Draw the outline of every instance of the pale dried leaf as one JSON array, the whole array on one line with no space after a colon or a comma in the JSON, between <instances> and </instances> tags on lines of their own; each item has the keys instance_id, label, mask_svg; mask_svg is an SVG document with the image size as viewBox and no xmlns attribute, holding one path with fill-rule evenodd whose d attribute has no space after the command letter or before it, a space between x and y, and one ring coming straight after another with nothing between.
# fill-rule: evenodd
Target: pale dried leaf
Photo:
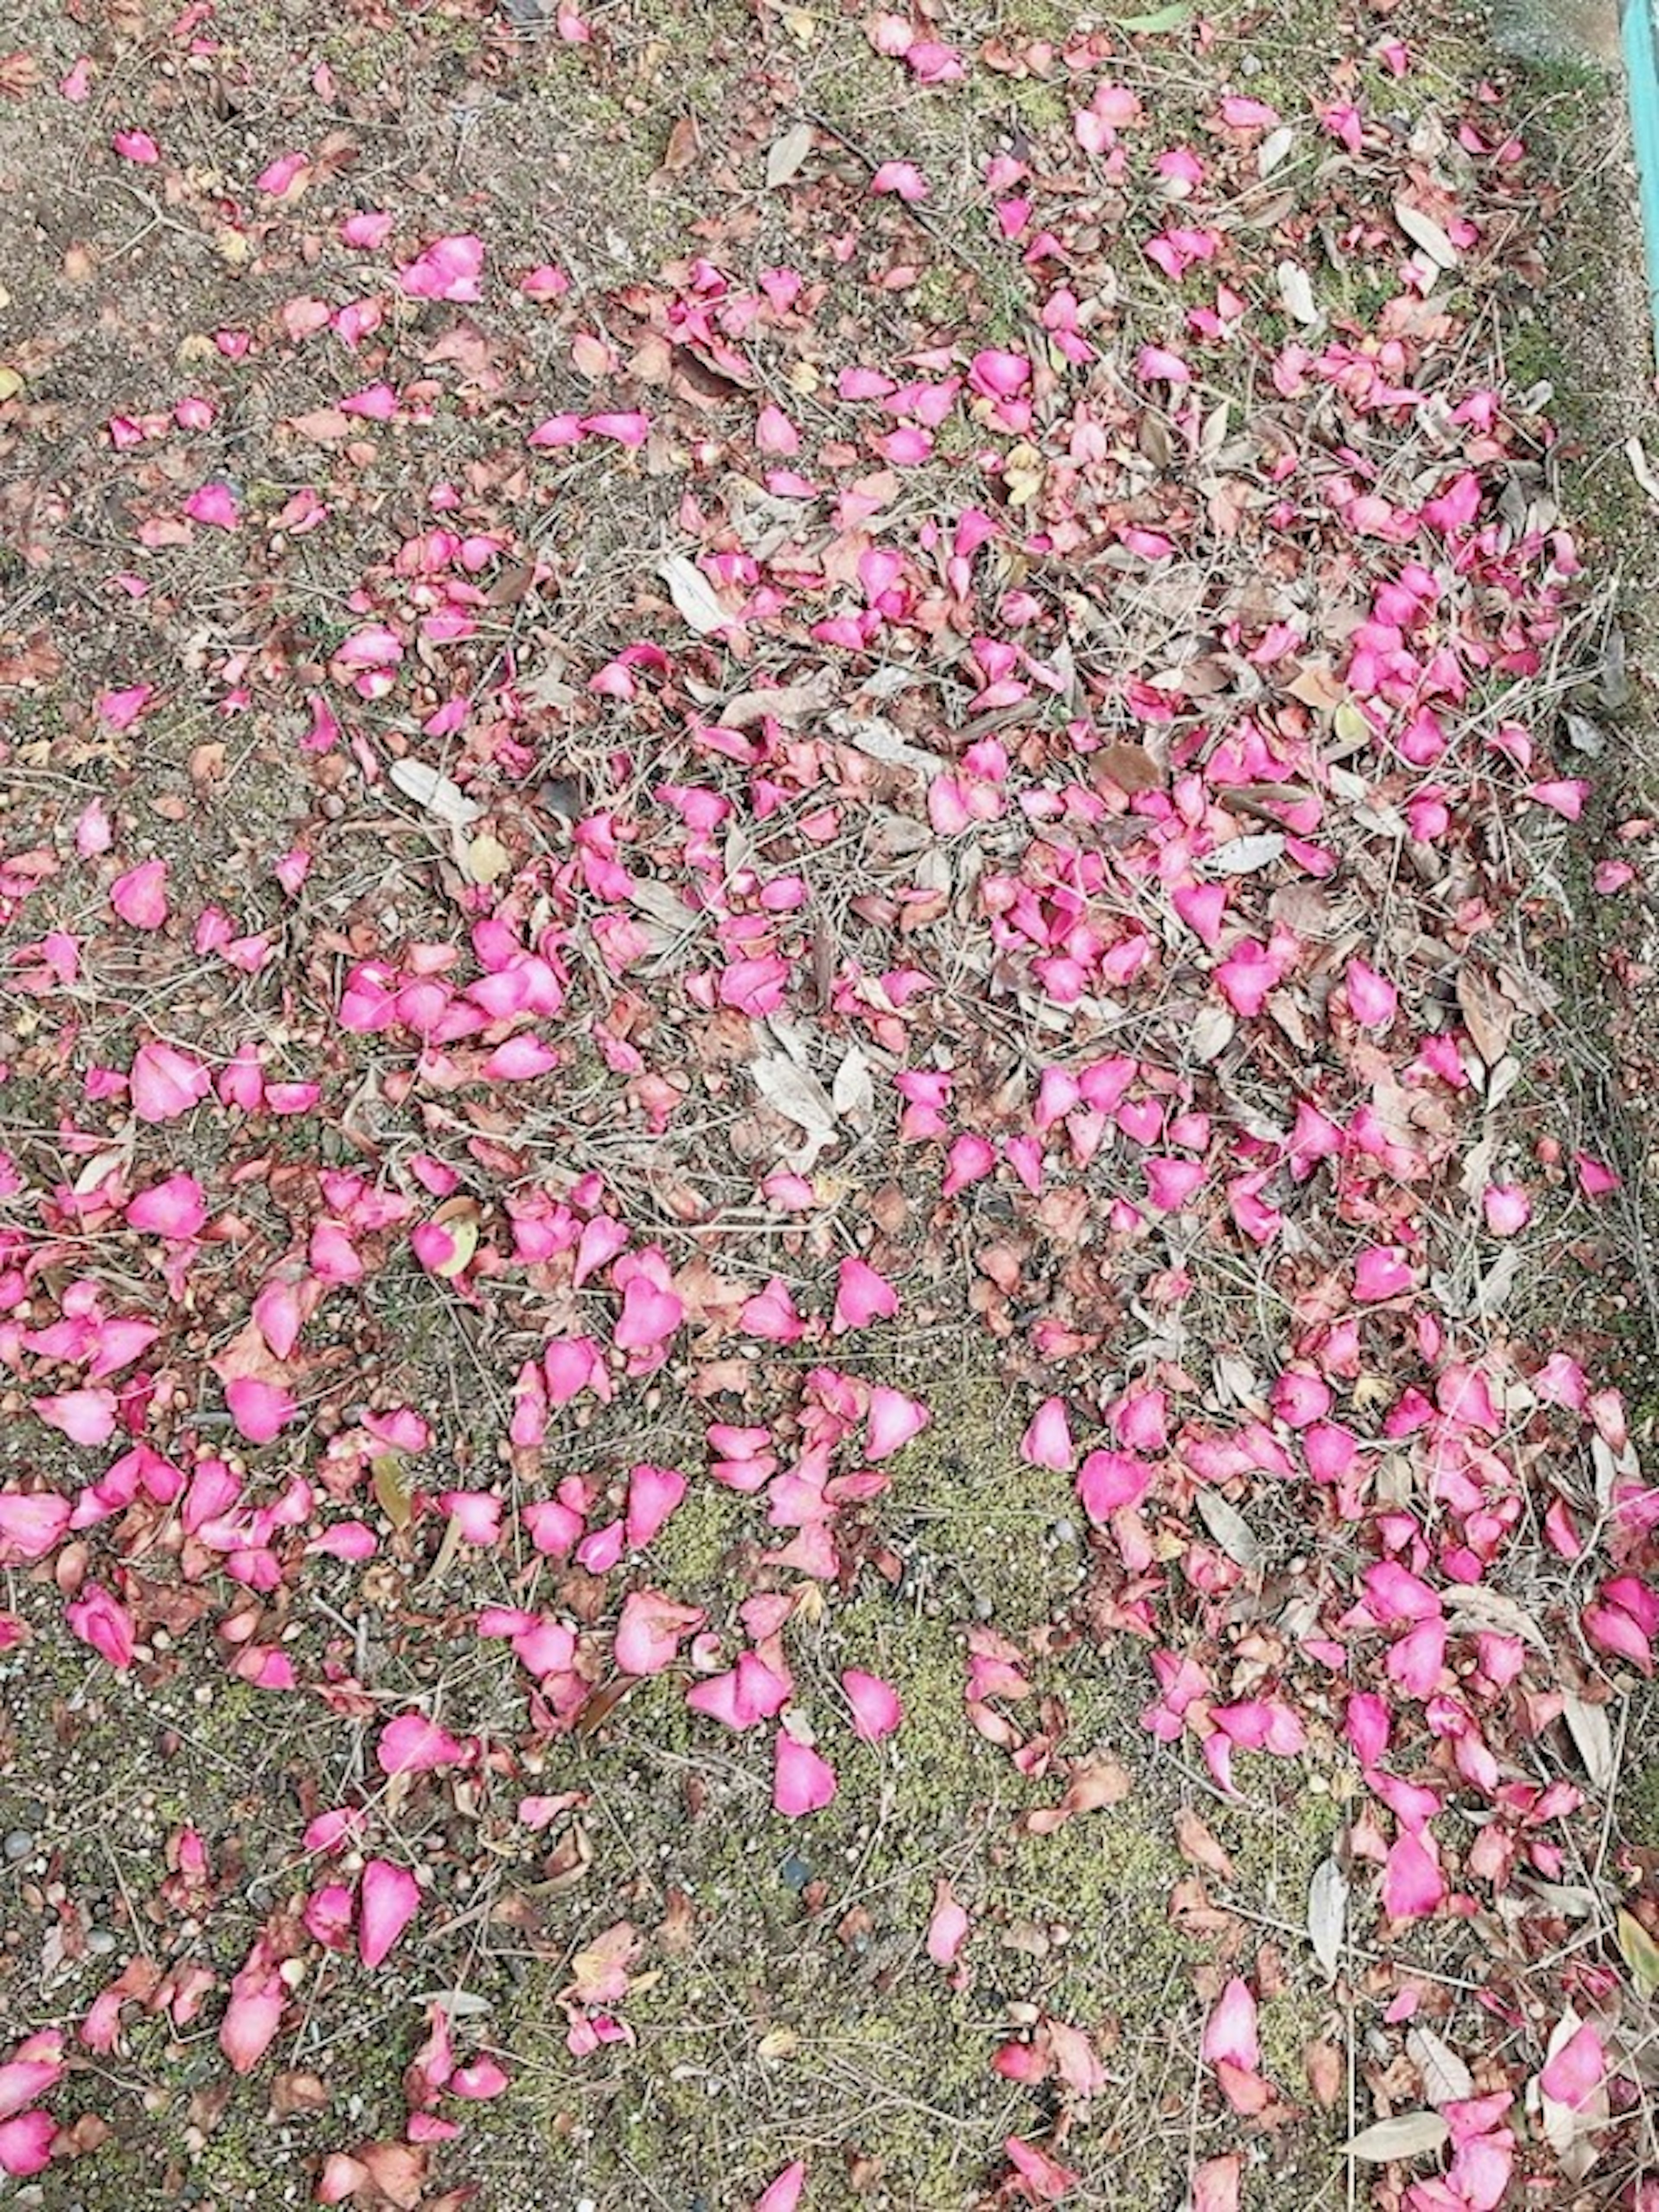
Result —
<instances>
[{"instance_id":1,"label":"pale dried leaf","mask_svg":"<svg viewBox=\"0 0 1659 2212\"><path fill-rule=\"evenodd\" d=\"M1349 1888L1347 1878L1334 1857L1327 1857L1316 1870L1310 1884L1307 1919L1309 1936L1315 1955L1328 1978L1334 1979L1344 1944Z\"/></svg>"},{"instance_id":2,"label":"pale dried leaf","mask_svg":"<svg viewBox=\"0 0 1659 2212\"><path fill-rule=\"evenodd\" d=\"M837 1133L838 1125L832 1101L817 1079L784 1054L772 1054L751 1063L751 1073L763 1098L778 1112L813 1135L828 1139Z\"/></svg>"},{"instance_id":3,"label":"pale dried leaf","mask_svg":"<svg viewBox=\"0 0 1659 2212\"><path fill-rule=\"evenodd\" d=\"M1196 1498L1199 1512L1214 1541L1236 1565L1248 1571L1260 1565L1263 1556L1261 1546L1245 1518L1219 1492L1205 1487L1198 1491Z\"/></svg>"},{"instance_id":4,"label":"pale dried leaf","mask_svg":"<svg viewBox=\"0 0 1659 2212\"><path fill-rule=\"evenodd\" d=\"M790 182L799 172L811 151L815 139L811 125L799 122L780 135L769 148L766 167L766 187L774 191Z\"/></svg>"},{"instance_id":5,"label":"pale dried leaf","mask_svg":"<svg viewBox=\"0 0 1659 2212\"><path fill-rule=\"evenodd\" d=\"M874 1107L874 1085L870 1064L861 1048L855 1044L849 1048L836 1071L831 1091L831 1103L836 1115L861 1127L868 1121Z\"/></svg>"},{"instance_id":6,"label":"pale dried leaf","mask_svg":"<svg viewBox=\"0 0 1659 2212\"><path fill-rule=\"evenodd\" d=\"M1433 2030L1426 2027L1413 2027L1407 2035L1407 2050L1423 2080L1423 2094L1430 2105L1437 2107L1470 2098L1474 2094L1474 2079L1466 2063Z\"/></svg>"},{"instance_id":7,"label":"pale dried leaf","mask_svg":"<svg viewBox=\"0 0 1659 2212\"><path fill-rule=\"evenodd\" d=\"M465 828L478 818L481 810L453 780L441 771L417 759L404 757L392 762L388 774L395 787L440 820L453 827Z\"/></svg>"},{"instance_id":8,"label":"pale dried leaf","mask_svg":"<svg viewBox=\"0 0 1659 2212\"><path fill-rule=\"evenodd\" d=\"M1397 2114L1366 2128L1342 2146L1348 2157L1377 2164L1417 2158L1439 2150L1450 2136L1447 2122L1436 2112L1422 2111Z\"/></svg>"},{"instance_id":9,"label":"pale dried leaf","mask_svg":"<svg viewBox=\"0 0 1659 2212\"><path fill-rule=\"evenodd\" d=\"M1459 1006L1470 1036L1486 1066L1492 1068L1503 1059L1511 1038L1516 1016L1515 1006L1501 990L1491 971L1467 962L1458 971L1455 988Z\"/></svg>"},{"instance_id":10,"label":"pale dried leaf","mask_svg":"<svg viewBox=\"0 0 1659 2212\"><path fill-rule=\"evenodd\" d=\"M1457 264L1458 252L1441 223L1421 210L1403 201L1397 203L1395 210L1396 222L1412 241L1436 266L1449 270Z\"/></svg>"},{"instance_id":11,"label":"pale dried leaf","mask_svg":"<svg viewBox=\"0 0 1659 2212\"><path fill-rule=\"evenodd\" d=\"M1206 857L1205 866L1208 872L1230 875L1243 875L1258 872L1277 862L1284 852L1285 838L1278 832L1266 832L1231 839Z\"/></svg>"},{"instance_id":12,"label":"pale dried leaf","mask_svg":"<svg viewBox=\"0 0 1659 2212\"><path fill-rule=\"evenodd\" d=\"M1616 1769L1613 1735L1605 1705L1593 1704L1570 1691L1563 1696L1563 1713L1575 1747L1594 1788L1603 1792L1613 1787Z\"/></svg>"},{"instance_id":13,"label":"pale dried leaf","mask_svg":"<svg viewBox=\"0 0 1659 2212\"><path fill-rule=\"evenodd\" d=\"M1314 295L1311 282L1307 270L1298 264L1288 259L1279 264L1277 273L1280 295L1286 312L1295 320L1305 325L1310 325L1320 320L1321 312Z\"/></svg>"},{"instance_id":14,"label":"pale dried leaf","mask_svg":"<svg viewBox=\"0 0 1659 2212\"><path fill-rule=\"evenodd\" d=\"M728 626L733 618L721 605L709 581L686 556L671 553L658 564L656 574L666 584L676 610L690 628L700 635L708 635Z\"/></svg>"}]
</instances>

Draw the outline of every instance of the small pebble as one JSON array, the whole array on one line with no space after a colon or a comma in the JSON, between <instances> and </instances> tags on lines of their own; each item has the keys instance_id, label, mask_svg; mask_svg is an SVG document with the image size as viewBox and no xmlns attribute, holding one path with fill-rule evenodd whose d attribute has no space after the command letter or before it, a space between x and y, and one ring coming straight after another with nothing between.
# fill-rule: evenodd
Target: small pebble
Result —
<instances>
[{"instance_id":1,"label":"small pebble","mask_svg":"<svg viewBox=\"0 0 1659 2212\"><path fill-rule=\"evenodd\" d=\"M811 1878L811 1872L809 1863L797 1855L791 1854L781 1863L780 1878L784 1886L798 1895L801 1893Z\"/></svg>"},{"instance_id":2,"label":"small pebble","mask_svg":"<svg viewBox=\"0 0 1659 2212\"><path fill-rule=\"evenodd\" d=\"M1054 1534L1056 1542L1062 1544L1071 1544L1076 1540L1077 1532L1074 1525L1069 1519L1062 1518L1054 1524Z\"/></svg>"},{"instance_id":3,"label":"small pebble","mask_svg":"<svg viewBox=\"0 0 1659 2212\"><path fill-rule=\"evenodd\" d=\"M982 1622L992 1619L994 1612L994 1603L987 1597L981 1595L974 1599L973 1610L975 1619Z\"/></svg>"},{"instance_id":4,"label":"small pebble","mask_svg":"<svg viewBox=\"0 0 1659 2212\"><path fill-rule=\"evenodd\" d=\"M113 1931L100 1927L94 1927L88 1932L87 1941L88 1949L94 1956L105 1957L112 1954L117 1948L118 1938Z\"/></svg>"},{"instance_id":5,"label":"small pebble","mask_svg":"<svg viewBox=\"0 0 1659 2212\"><path fill-rule=\"evenodd\" d=\"M7 1861L15 1863L27 1858L34 1850L35 1838L27 1831L18 1829L7 1832L1 1848Z\"/></svg>"}]
</instances>

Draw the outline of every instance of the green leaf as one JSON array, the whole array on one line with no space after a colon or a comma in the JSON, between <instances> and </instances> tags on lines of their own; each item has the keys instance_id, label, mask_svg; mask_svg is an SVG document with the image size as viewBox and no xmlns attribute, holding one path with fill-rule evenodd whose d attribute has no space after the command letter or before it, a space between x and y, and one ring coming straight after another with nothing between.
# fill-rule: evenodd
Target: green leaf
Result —
<instances>
[{"instance_id":1,"label":"green leaf","mask_svg":"<svg viewBox=\"0 0 1659 2212\"><path fill-rule=\"evenodd\" d=\"M1616 1915L1619 1947L1632 1978L1638 1997L1644 2002L1650 2001L1659 1988L1659 1945L1632 1914L1620 1907Z\"/></svg>"},{"instance_id":2,"label":"green leaf","mask_svg":"<svg viewBox=\"0 0 1659 2212\"><path fill-rule=\"evenodd\" d=\"M1131 16L1111 16L1107 19L1117 28L1133 34L1152 34L1180 29L1192 20L1195 11L1190 0L1170 0L1170 3L1146 13Z\"/></svg>"},{"instance_id":3,"label":"green leaf","mask_svg":"<svg viewBox=\"0 0 1659 2212\"><path fill-rule=\"evenodd\" d=\"M404 1470L402 1456L393 1450L377 1454L370 1462L375 1500L398 1532L409 1528L412 1516L412 1496Z\"/></svg>"}]
</instances>

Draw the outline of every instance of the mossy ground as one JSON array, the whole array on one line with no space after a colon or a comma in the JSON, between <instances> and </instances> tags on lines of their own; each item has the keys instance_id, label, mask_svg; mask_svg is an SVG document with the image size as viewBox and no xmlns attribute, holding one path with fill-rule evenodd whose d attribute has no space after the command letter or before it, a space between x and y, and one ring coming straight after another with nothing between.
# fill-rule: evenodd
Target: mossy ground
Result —
<instances>
[{"instance_id":1,"label":"mossy ground","mask_svg":"<svg viewBox=\"0 0 1659 2212\"><path fill-rule=\"evenodd\" d=\"M1081 2203L1155 2212L1178 2203L1190 2156L1224 2140L1197 2092L1202 1977L1270 1947L1280 1956L1262 2012L1265 2068L1299 2117L1251 2152L1250 2212L1299 2212L1344 2202L1343 2118L1308 2110L1301 2052L1333 2023L1302 1933L1309 1881L1338 1827L1340 1771L1241 1760L1242 1805L1222 1804L1177 1753L1156 1751L1138 1718L1149 1691L1142 1653L1121 1644L1070 1682L1066 1749L1119 1757L1134 1781L1124 1802L1041 1838L1018 1832L1019 1814L1058 1796L974 1733L963 1708L965 1628L981 1618L1016 1638L1068 1617L1086 1561L1067 1481L1019 1460L1018 1417L982 1341L952 1329L913 1346L909 1380L933 1405L935 1425L897 1460L875 1516L903 1572L891 1583L869 1566L819 1626L792 1629L791 1658L844 1789L827 1814L798 1826L774 1817L757 1763L688 1714L673 1683L644 1684L596 1735L554 1744L541 1786L585 1792L592 1871L544 1904L536 1946L495 1930L467 1954L493 2041L517 2060L511 2094L468 2128L482 2212L561 2212L586 2196L605 2212L729 2212L801 2151L813 2158L813 2211L954 2212L982 2191L984 2146L1032 2113L988 2063L1025 2008L1041 2008L1095 2034L1109 2085L1062 2154L1085 2175ZM63 1911L116 1936L116 1949L45 1984L45 2006L71 2020L138 1944L161 1838L189 1818L219 1861L232 1849L271 1901L302 1887L304 1872L267 1858L264 1815L305 1761L303 1719L222 1676L126 1692L58 1635L50 1591L23 1591L17 1605L40 1626L0 1765L0 1826L37 1839L28 1856L0 1868L0 2010L42 2011L38 1913L20 1909L23 1885L62 1885ZM635 0L601 16L603 57L541 34L489 98L468 73L496 29L477 10L420 9L410 133L431 160L445 207L485 194L503 258L562 258L604 284L653 272L706 210L698 176L661 172L675 124L719 118L749 68L756 18L735 0ZM106 2212L295 2203L305 2155L402 2126L399 2076L421 2031L420 1984L412 1974L367 2011L360 1977L343 2006L321 1978L282 2063L326 2071L335 2098L314 2118L274 2120L261 2087L242 2082L209 2126L191 2098L223 2078L210 2032L135 2025L119 2079L143 2085L131 2138L41 2185L42 2205ZM1550 259L1578 277L1506 324L1510 385L1549 381L1570 435L1559 462L1572 510L1622 562L1633 663L1650 638L1659 536L1620 447L1654 412L1602 313L1629 234L1613 91L1596 75L1554 67L1530 77L1537 132L1559 144L1564 179ZM1000 258L951 222L962 111L909 84L836 13L805 6L768 29L800 103L861 152L922 159L939 181L936 239L902 306L913 321L972 321L988 343L1015 343L1024 324ZM1220 74L1301 120L1353 37L1353 21L1329 0L1216 9ZM623 2008L634 2039L573 2061L556 2001L572 1952L619 1917L654 1930L687 1898L690 1936ZM732 1604L733 1555L754 1536L753 1505L710 1485L696 1489L654 1547L662 1586L717 1611ZM415 1387L450 1394L473 1382L429 1283L405 1268L376 1287ZM1171 1921L1179 1812L1200 1811L1236 1869L1211 1899L1229 1916L1218 1949ZM1404 83L1363 71L1365 94L1409 121L1480 33L1405 21L1419 65ZM1071 102L1063 77L976 78L979 123L1029 132L1064 129ZM349 21L319 43L349 92L410 76L410 31ZM898 1686L908 1721L887 1746L858 1744L842 1717L837 1677L863 1665ZM939 1879L949 1879L975 1920L960 1989L925 1956L925 1930ZM946 28L958 40L1064 40L1072 11L1027 1ZM1631 1839L1659 1848L1659 1765L1632 1750L1622 1816ZM1388 295L1379 272L1359 264L1333 270L1332 313L1368 323ZM1186 56L1125 46L1132 68L1161 74L1160 113L1174 133ZM1642 689L1613 727L1654 791ZM227 1974L258 1922L217 1917L207 1961ZM288 35L295 11L255 8L235 28L249 49ZM266 831L283 809L276 783L250 779L234 803ZM181 328L212 328L212 284L169 307ZM793 248L760 212L749 251L757 267ZM1597 968L1576 939L1576 997L1592 998ZM639 1450L672 1457L673 1409ZM74 2096L96 2110L104 2073L89 2067ZM421 1684L418 1651L394 1683ZM503 1893L526 1874L504 1855ZM1659 1389L1638 1411L1659 1425Z\"/></svg>"}]
</instances>

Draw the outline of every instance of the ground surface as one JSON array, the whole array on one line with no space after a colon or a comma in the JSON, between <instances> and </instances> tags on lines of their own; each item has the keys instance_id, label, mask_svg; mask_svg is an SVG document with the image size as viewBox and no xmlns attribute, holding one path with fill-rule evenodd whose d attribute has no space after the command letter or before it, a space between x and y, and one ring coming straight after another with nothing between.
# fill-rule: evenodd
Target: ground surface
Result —
<instances>
[{"instance_id":1,"label":"ground surface","mask_svg":"<svg viewBox=\"0 0 1659 2212\"><path fill-rule=\"evenodd\" d=\"M1379 8L842 15L831 7L146 6L15 11L0 55L0 2198L47 2207L902 2208L1651 2207L1659 1782L1651 1765L1651 1445L1650 720L1658 461L1616 91L1589 64L1498 55L1480 21Z\"/></svg>"}]
</instances>

